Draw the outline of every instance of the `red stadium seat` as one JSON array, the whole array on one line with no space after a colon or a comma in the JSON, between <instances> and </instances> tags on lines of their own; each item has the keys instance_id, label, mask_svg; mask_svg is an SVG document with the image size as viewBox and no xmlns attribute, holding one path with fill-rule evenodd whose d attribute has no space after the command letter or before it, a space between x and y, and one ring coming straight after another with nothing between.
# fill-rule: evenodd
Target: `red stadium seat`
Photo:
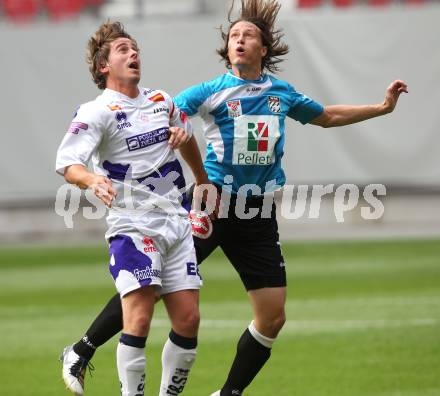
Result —
<instances>
[{"instance_id":1,"label":"red stadium seat","mask_svg":"<svg viewBox=\"0 0 440 396\"><path fill-rule=\"evenodd\" d=\"M54 20L61 20L67 18L73 17L79 14L86 2L86 0L43 0L44 5L46 6L49 17Z\"/></svg>"},{"instance_id":2,"label":"red stadium seat","mask_svg":"<svg viewBox=\"0 0 440 396\"><path fill-rule=\"evenodd\" d=\"M316 8L321 6L321 0L297 0L297 7L300 8Z\"/></svg>"},{"instance_id":3,"label":"red stadium seat","mask_svg":"<svg viewBox=\"0 0 440 396\"><path fill-rule=\"evenodd\" d=\"M333 5L337 7L343 8L346 7L350 7L354 5L354 0L333 0Z\"/></svg>"},{"instance_id":4,"label":"red stadium seat","mask_svg":"<svg viewBox=\"0 0 440 396\"><path fill-rule=\"evenodd\" d=\"M427 2L424 0L405 0L404 3L405 5L416 6L423 5Z\"/></svg>"},{"instance_id":5,"label":"red stadium seat","mask_svg":"<svg viewBox=\"0 0 440 396\"><path fill-rule=\"evenodd\" d=\"M37 0L0 0L0 3L3 7L3 11L6 17L11 20L15 22L26 22L32 20L37 14L39 10Z\"/></svg>"},{"instance_id":6,"label":"red stadium seat","mask_svg":"<svg viewBox=\"0 0 440 396\"><path fill-rule=\"evenodd\" d=\"M375 7L380 7L389 6L391 4L391 0L368 0L368 5Z\"/></svg>"}]
</instances>

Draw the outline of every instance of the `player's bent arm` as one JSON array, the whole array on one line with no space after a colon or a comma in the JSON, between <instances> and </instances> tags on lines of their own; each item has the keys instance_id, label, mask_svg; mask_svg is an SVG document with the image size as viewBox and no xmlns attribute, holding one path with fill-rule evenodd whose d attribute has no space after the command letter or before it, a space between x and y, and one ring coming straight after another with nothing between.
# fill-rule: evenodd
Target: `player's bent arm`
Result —
<instances>
[{"instance_id":1,"label":"player's bent arm","mask_svg":"<svg viewBox=\"0 0 440 396\"><path fill-rule=\"evenodd\" d=\"M390 113L394 110L401 93L406 92L407 94L407 86L402 80L395 80L388 88L383 103L372 105L361 105L357 106L353 105L336 105L324 107L323 113L311 121L311 124L327 128L332 127L344 126L360 122Z\"/></svg>"},{"instance_id":2,"label":"player's bent arm","mask_svg":"<svg viewBox=\"0 0 440 396\"><path fill-rule=\"evenodd\" d=\"M67 167L64 172L64 178L69 183L74 184L83 189L91 188L96 196L105 204L110 207L113 200L117 193L113 189L111 180L104 176L90 172L84 165L75 164Z\"/></svg>"},{"instance_id":3,"label":"player's bent arm","mask_svg":"<svg viewBox=\"0 0 440 396\"><path fill-rule=\"evenodd\" d=\"M210 183L206 172L203 166L203 162L197 142L194 136L190 136L192 137L185 143L180 146L179 149L182 156L185 161L189 166L195 178L196 184L205 184Z\"/></svg>"},{"instance_id":4,"label":"player's bent arm","mask_svg":"<svg viewBox=\"0 0 440 396\"><path fill-rule=\"evenodd\" d=\"M209 179L207 174L204 168L202 159L196 139L193 135L187 142L180 147L180 152L183 158L188 164L194 174L196 186L193 193L193 202L196 208L200 207L202 200L206 205L206 209L211 219L217 218L218 214L220 198L219 195ZM208 184L216 193L213 195L208 193L207 186Z\"/></svg>"}]
</instances>

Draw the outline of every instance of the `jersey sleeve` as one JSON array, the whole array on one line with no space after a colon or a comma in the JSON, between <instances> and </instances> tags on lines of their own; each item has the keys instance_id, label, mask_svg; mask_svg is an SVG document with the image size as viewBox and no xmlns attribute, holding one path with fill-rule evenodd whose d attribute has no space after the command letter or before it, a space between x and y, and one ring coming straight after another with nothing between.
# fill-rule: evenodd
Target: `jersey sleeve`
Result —
<instances>
[{"instance_id":1,"label":"jersey sleeve","mask_svg":"<svg viewBox=\"0 0 440 396\"><path fill-rule=\"evenodd\" d=\"M291 104L287 116L304 124L308 123L320 115L324 111L324 107L319 103L310 98L303 94L298 92L291 86L289 86L290 92Z\"/></svg>"},{"instance_id":2,"label":"jersey sleeve","mask_svg":"<svg viewBox=\"0 0 440 396\"><path fill-rule=\"evenodd\" d=\"M97 106L91 103L87 103L79 108L72 122L57 151L56 164L56 172L64 176L66 167L77 164L87 166L88 162L100 143L102 138L103 130L102 115Z\"/></svg>"},{"instance_id":3,"label":"jersey sleeve","mask_svg":"<svg viewBox=\"0 0 440 396\"><path fill-rule=\"evenodd\" d=\"M193 130L192 125L188 117L187 113L178 107L170 97L166 94L166 102L170 110L169 115L170 113L170 126L179 127L185 130L190 138L193 134Z\"/></svg>"},{"instance_id":4,"label":"jersey sleeve","mask_svg":"<svg viewBox=\"0 0 440 396\"><path fill-rule=\"evenodd\" d=\"M209 96L208 90L205 83L203 83L198 85L188 88L177 95L174 99L175 104L189 116L193 116L198 113L201 113L201 106Z\"/></svg>"}]
</instances>

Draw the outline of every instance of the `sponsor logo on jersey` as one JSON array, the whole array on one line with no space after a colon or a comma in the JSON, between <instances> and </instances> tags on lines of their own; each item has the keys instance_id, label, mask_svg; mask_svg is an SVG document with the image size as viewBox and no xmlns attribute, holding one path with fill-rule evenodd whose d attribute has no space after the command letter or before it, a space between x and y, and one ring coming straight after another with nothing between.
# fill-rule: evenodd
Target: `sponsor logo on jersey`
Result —
<instances>
[{"instance_id":1,"label":"sponsor logo on jersey","mask_svg":"<svg viewBox=\"0 0 440 396\"><path fill-rule=\"evenodd\" d=\"M112 111L121 111L122 109L122 107L118 105L112 105L110 104L106 106Z\"/></svg>"},{"instance_id":2,"label":"sponsor logo on jersey","mask_svg":"<svg viewBox=\"0 0 440 396\"><path fill-rule=\"evenodd\" d=\"M155 108L153 111L153 114L161 113L162 112L167 112L168 114L169 110L170 109L163 107L157 107L159 108Z\"/></svg>"},{"instance_id":3,"label":"sponsor logo on jersey","mask_svg":"<svg viewBox=\"0 0 440 396\"><path fill-rule=\"evenodd\" d=\"M155 89L147 89L143 91L143 95L147 95L155 91L153 90Z\"/></svg>"},{"instance_id":4,"label":"sponsor logo on jersey","mask_svg":"<svg viewBox=\"0 0 440 396\"><path fill-rule=\"evenodd\" d=\"M279 121L277 116L268 115L264 116L250 116L249 115L235 119L234 126L233 165L271 165L275 160L275 156L274 152L275 146L280 136L279 127Z\"/></svg>"},{"instance_id":5,"label":"sponsor logo on jersey","mask_svg":"<svg viewBox=\"0 0 440 396\"><path fill-rule=\"evenodd\" d=\"M86 131L88 128L88 124L81 122L72 122L68 130L69 133L72 133L76 135L82 130Z\"/></svg>"},{"instance_id":6,"label":"sponsor logo on jersey","mask_svg":"<svg viewBox=\"0 0 440 396\"><path fill-rule=\"evenodd\" d=\"M122 111L118 111L115 116L115 117L118 122L117 129L120 130L127 128L132 126L130 122L127 121L127 115L126 113Z\"/></svg>"},{"instance_id":7,"label":"sponsor logo on jersey","mask_svg":"<svg viewBox=\"0 0 440 396\"><path fill-rule=\"evenodd\" d=\"M261 87L257 87L253 86L248 88L247 87L247 92L250 93L258 92L261 91L262 88Z\"/></svg>"},{"instance_id":8,"label":"sponsor logo on jersey","mask_svg":"<svg viewBox=\"0 0 440 396\"><path fill-rule=\"evenodd\" d=\"M234 100L230 101L227 101L226 103L229 117L234 118L239 117L242 115L242 111L241 102L240 100Z\"/></svg>"},{"instance_id":9,"label":"sponsor logo on jersey","mask_svg":"<svg viewBox=\"0 0 440 396\"><path fill-rule=\"evenodd\" d=\"M187 274L191 276L197 276L201 278L198 267L197 263L193 262L188 262L187 265Z\"/></svg>"},{"instance_id":10,"label":"sponsor logo on jersey","mask_svg":"<svg viewBox=\"0 0 440 396\"><path fill-rule=\"evenodd\" d=\"M281 102L279 97L273 96L269 96L268 99L268 106L271 112L275 113L277 114L281 112Z\"/></svg>"},{"instance_id":11,"label":"sponsor logo on jersey","mask_svg":"<svg viewBox=\"0 0 440 396\"><path fill-rule=\"evenodd\" d=\"M151 97L149 97L149 100L154 102L158 102L165 101L165 100L164 96L160 93L158 93L156 94Z\"/></svg>"},{"instance_id":12,"label":"sponsor logo on jersey","mask_svg":"<svg viewBox=\"0 0 440 396\"><path fill-rule=\"evenodd\" d=\"M127 138L126 139L126 143L129 151L133 151L141 149L168 140L169 136L169 128L161 128L156 130L155 130Z\"/></svg>"},{"instance_id":13,"label":"sponsor logo on jersey","mask_svg":"<svg viewBox=\"0 0 440 396\"><path fill-rule=\"evenodd\" d=\"M269 129L269 125L264 122L252 123L254 122L248 122L248 140L247 151L268 152Z\"/></svg>"},{"instance_id":14,"label":"sponsor logo on jersey","mask_svg":"<svg viewBox=\"0 0 440 396\"><path fill-rule=\"evenodd\" d=\"M137 280L140 281L153 278L160 278L161 276L161 270L149 268L149 267L144 268L146 269L134 269L133 273Z\"/></svg>"},{"instance_id":15,"label":"sponsor logo on jersey","mask_svg":"<svg viewBox=\"0 0 440 396\"><path fill-rule=\"evenodd\" d=\"M152 239L146 236L143 240L143 244L145 245L144 250L145 253L156 252L157 252L157 250Z\"/></svg>"}]
</instances>

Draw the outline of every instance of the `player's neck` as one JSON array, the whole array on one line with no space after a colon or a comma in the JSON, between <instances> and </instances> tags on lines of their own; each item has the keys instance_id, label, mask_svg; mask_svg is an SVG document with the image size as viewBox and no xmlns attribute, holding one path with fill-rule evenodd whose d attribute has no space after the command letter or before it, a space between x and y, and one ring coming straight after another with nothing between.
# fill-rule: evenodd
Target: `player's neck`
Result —
<instances>
[{"instance_id":1,"label":"player's neck","mask_svg":"<svg viewBox=\"0 0 440 396\"><path fill-rule=\"evenodd\" d=\"M261 78L261 67L247 67L240 65L241 66L232 65L232 71L235 76L241 79L246 80L257 80Z\"/></svg>"},{"instance_id":2,"label":"player's neck","mask_svg":"<svg viewBox=\"0 0 440 396\"><path fill-rule=\"evenodd\" d=\"M108 79L106 88L116 91L133 99L137 97L139 94L138 84L124 84L118 81L110 80L109 81Z\"/></svg>"}]
</instances>

